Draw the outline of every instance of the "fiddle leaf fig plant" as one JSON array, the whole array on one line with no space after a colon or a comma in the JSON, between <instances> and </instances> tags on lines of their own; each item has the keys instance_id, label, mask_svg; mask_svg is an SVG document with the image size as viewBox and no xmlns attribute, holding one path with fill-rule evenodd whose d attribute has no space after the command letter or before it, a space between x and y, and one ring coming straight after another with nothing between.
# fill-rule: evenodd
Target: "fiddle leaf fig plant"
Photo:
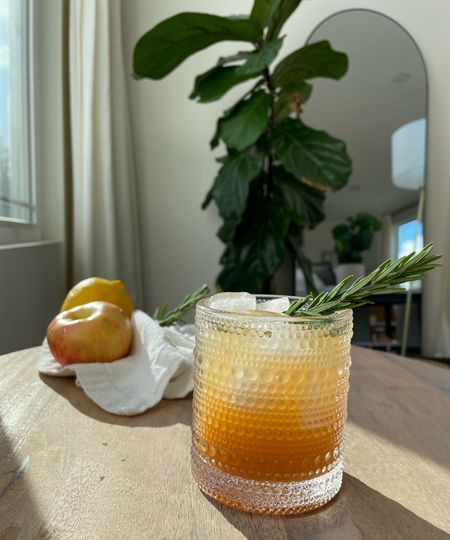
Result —
<instances>
[{"instance_id":1,"label":"fiddle leaf fig plant","mask_svg":"<svg viewBox=\"0 0 450 540\"><path fill-rule=\"evenodd\" d=\"M209 103L220 99L231 89L246 82L246 89L240 99L219 118L210 145L213 150L222 144L226 154L216 160L221 164L216 177L203 203L205 209L213 200L224 222L217 234L225 245L221 259L222 269L216 282L222 290L260 293L270 291L273 277L288 251L292 254L303 270L308 288L314 291L309 261L302 251L302 230L315 228L324 218L323 206L326 192L340 189L346 184L351 173L351 161L344 142L303 122L301 115L303 106L312 92L311 80L317 77L341 79L349 68L346 54L333 50L327 40L307 45L291 53L273 67L285 39L280 33L286 21L299 5L301 0L255 0L250 16L224 17L201 13L180 13L161 22L141 37L134 50L133 66L136 78L162 79L191 55L220 41L238 41L248 46L233 55L219 58L216 64L196 77L190 98L201 103Z\"/></svg>"}]
</instances>

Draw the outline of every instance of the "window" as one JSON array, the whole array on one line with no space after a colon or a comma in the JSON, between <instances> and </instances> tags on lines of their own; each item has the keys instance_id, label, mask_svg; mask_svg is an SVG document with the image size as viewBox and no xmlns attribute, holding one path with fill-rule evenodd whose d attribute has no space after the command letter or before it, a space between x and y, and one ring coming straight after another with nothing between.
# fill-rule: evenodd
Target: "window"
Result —
<instances>
[{"instance_id":1,"label":"window","mask_svg":"<svg viewBox=\"0 0 450 540\"><path fill-rule=\"evenodd\" d=\"M418 251L423 248L423 226L421 222L416 219L414 219L398 225L397 232L397 259L414 251ZM420 281L405 284L406 289L410 287L414 289L420 288ZM416 237L417 239L417 246L416 243Z\"/></svg>"},{"instance_id":2,"label":"window","mask_svg":"<svg viewBox=\"0 0 450 540\"><path fill-rule=\"evenodd\" d=\"M423 249L423 228L422 223L415 219L402 224L398 226L397 239L397 259L413 251L417 251ZM416 236L417 238L417 247L416 244Z\"/></svg>"},{"instance_id":3,"label":"window","mask_svg":"<svg viewBox=\"0 0 450 540\"><path fill-rule=\"evenodd\" d=\"M32 123L31 110L32 85L30 43L30 0L0 0L0 219L34 224L36 216L35 190L31 146Z\"/></svg>"}]
</instances>

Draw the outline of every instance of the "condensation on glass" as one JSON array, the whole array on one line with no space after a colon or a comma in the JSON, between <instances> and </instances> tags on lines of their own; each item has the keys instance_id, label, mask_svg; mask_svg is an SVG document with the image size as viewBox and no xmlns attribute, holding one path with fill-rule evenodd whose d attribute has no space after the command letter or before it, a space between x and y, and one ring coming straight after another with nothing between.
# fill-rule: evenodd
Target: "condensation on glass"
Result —
<instances>
[{"instance_id":1,"label":"condensation on glass","mask_svg":"<svg viewBox=\"0 0 450 540\"><path fill-rule=\"evenodd\" d=\"M352 327L352 312L348 310L324 317L310 318L275 316L253 312L247 315L222 312L210 307L210 300L206 299L197 304L196 321L194 412L192 434L192 470L196 482L205 493L225 504L240 509L257 513L280 514L298 513L316 508L331 500L340 489L343 471L343 437L346 415ZM258 297L256 301L264 301L265 297Z\"/></svg>"}]
</instances>

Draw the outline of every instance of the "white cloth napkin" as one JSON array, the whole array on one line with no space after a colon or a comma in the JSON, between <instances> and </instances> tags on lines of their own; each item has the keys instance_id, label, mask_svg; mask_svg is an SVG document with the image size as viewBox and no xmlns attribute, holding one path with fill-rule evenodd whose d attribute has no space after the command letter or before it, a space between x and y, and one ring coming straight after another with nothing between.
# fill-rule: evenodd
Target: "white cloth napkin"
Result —
<instances>
[{"instance_id":1,"label":"white cloth napkin","mask_svg":"<svg viewBox=\"0 0 450 540\"><path fill-rule=\"evenodd\" d=\"M54 376L76 376L77 382L89 397L104 410L115 414L129 416L139 414L152 407L164 397L170 399L183 398L193 390L193 352L195 341L193 325L170 327L160 327L158 323L142 311L134 311L132 318L134 340L129 356L110 363L76 364L61 366L54 358L45 339L38 363L38 372Z\"/></svg>"}]
</instances>

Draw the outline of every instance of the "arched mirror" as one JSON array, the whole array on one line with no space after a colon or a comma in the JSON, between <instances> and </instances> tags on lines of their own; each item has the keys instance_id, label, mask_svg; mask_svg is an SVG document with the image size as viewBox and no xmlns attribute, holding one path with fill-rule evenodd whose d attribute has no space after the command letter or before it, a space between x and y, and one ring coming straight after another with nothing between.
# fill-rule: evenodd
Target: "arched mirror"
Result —
<instances>
[{"instance_id":1,"label":"arched mirror","mask_svg":"<svg viewBox=\"0 0 450 540\"><path fill-rule=\"evenodd\" d=\"M364 10L350 10L335 15L322 22L310 36L309 43L327 39L335 49L346 52L349 59L349 72L340 80L318 79L303 115L306 124L323 126L326 131L344 140L353 161L353 173L347 185L339 191L327 194L325 220L317 229L306 234L304 239L305 251L314 263L319 288L332 285L332 280L350 274L365 274L388 257L396 258L423 245L421 218L425 172L427 107L427 83L425 67L420 51L410 35L394 21L378 13ZM370 321L360 333L356 327L356 340L373 344L379 339L385 345L394 348L401 342L406 299L404 295L368 312ZM377 223L373 227L373 240L369 249L359 252L356 244L348 244L348 235L371 223ZM418 320L420 309L420 284L415 284L412 317ZM417 336L409 347L419 347L419 328L409 336ZM392 306L394 300L401 306Z\"/></svg>"}]
</instances>

